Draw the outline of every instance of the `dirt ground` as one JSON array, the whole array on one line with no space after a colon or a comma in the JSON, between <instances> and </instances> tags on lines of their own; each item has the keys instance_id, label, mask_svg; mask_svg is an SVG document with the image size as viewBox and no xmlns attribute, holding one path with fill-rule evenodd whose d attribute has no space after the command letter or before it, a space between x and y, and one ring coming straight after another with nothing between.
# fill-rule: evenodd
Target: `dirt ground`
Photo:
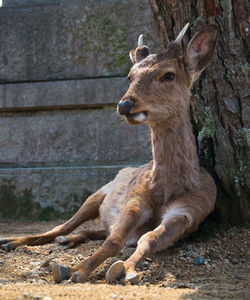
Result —
<instances>
[{"instance_id":1,"label":"dirt ground","mask_svg":"<svg viewBox=\"0 0 250 300\"><path fill-rule=\"evenodd\" d=\"M55 243L41 246L30 247L22 246L15 250L8 253L0 250L0 299L42 299L46 300L55 299L117 299L121 300L132 299L165 299L250 299L249 278L249 230L244 227L233 227L217 231L207 238L197 234L194 238L182 241L170 249L160 252L145 259L137 269L142 275L142 282L138 285L132 285L121 281L111 284L105 284L105 273L108 268L117 258L108 259L96 270L85 284L74 284L68 281L54 285L51 271L53 266L58 263L69 265L73 265L92 254L102 243L102 241L90 241L74 249L61 249ZM24 223L12 222L0 222L0 237L15 236L45 232L62 222L28 222ZM132 254L134 248L125 248L119 258L125 259ZM99 228L100 225L90 222L80 228ZM195 264L197 257L201 264ZM47 260L47 266L42 266Z\"/></svg>"}]
</instances>

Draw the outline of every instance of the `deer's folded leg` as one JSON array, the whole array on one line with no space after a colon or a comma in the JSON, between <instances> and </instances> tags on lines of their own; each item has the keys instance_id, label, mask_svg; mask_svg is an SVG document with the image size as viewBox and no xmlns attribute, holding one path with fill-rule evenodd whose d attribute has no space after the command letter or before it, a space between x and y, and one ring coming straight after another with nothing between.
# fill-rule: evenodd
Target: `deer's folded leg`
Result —
<instances>
[{"instance_id":1,"label":"deer's folded leg","mask_svg":"<svg viewBox=\"0 0 250 300\"><path fill-rule=\"evenodd\" d=\"M104 240L106 237L106 232L105 230L95 231L89 231L85 230L77 234L68 236L58 236L55 240L61 247L66 249L68 248L72 248L82 243L86 242L86 240Z\"/></svg>"},{"instance_id":2,"label":"deer's folded leg","mask_svg":"<svg viewBox=\"0 0 250 300\"><path fill-rule=\"evenodd\" d=\"M103 191L106 189L101 189L89 197L75 214L75 215L63 224L58 226L47 232L42 234L31 236L25 236L13 238L8 238L0 239L0 248L6 251L13 250L19 246L23 245L27 245L31 246L40 245L48 243L53 242L57 236L66 235L73 231L77 227L84 222L88 220L97 218L99 215L99 208L104 199L106 194Z\"/></svg>"}]
</instances>

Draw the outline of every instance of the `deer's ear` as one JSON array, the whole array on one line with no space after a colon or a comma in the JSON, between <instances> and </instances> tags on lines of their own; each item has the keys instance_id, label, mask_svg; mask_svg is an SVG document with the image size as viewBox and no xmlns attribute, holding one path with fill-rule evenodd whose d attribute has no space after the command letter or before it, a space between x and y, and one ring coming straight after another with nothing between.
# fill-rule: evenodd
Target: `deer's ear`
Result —
<instances>
[{"instance_id":1,"label":"deer's ear","mask_svg":"<svg viewBox=\"0 0 250 300\"><path fill-rule=\"evenodd\" d=\"M189 42L185 56L185 64L187 72L192 76L193 81L197 79L199 75L206 66L210 60L213 54L218 34L217 25L208 25L202 30L195 34L191 41Z\"/></svg>"},{"instance_id":2,"label":"deer's ear","mask_svg":"<svg viewBox=\"0 0 250 300\"><path fill-rule=\"evenodd\" d=\"M129 54L130 59L132 62L134 64L139 62L145 58L149 55L149 50L147 46L143 46L139 48L136 48L136 50L132 49Z\"/></svg>"},{"instance_id":3,"label":"deer's ear","mask_svg":"<svg viewBox=\"0 0 250 300\"><path fill-rule=\"evenodd\" d=\"M141 34L138 39L138 46L135 50L133 49L130 51L129 55L132 62L134 64L139 62L145 58L149 55L149 50L147 46L143 45L143 34Z\"/></svg>"},{"instance_id":4,"label":"deer's ear","mask_svg":"<svg viewBox=\"0 0 250 300\"><path fill-rule=\"evenodd\" d=\"M129 56L132 63L135 64L136 62L136 57L135 50L133 49L129 52Z\"/></svg>"}]
</instances>

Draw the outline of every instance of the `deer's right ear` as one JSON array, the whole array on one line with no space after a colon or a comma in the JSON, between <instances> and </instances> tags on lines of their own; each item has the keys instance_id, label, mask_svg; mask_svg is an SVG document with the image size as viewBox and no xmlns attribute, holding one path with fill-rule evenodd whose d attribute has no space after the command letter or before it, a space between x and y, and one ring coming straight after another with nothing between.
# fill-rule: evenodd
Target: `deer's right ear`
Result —
<instances>
[{"instance_id":1,"label":"deer's right ear","mask_svg":"<svg viewBox=\"0 0 250 300\"><path fill-rule=\"evenodd\" d=\"M192 81L196 80L199 76L199 75L206 66L210 60L213 54L218 34L217 26L212 24L206 26L203 30L196 33L188 45L185 57L185 64L187 72L192 76Z\"/></svg>"}]
</instances>

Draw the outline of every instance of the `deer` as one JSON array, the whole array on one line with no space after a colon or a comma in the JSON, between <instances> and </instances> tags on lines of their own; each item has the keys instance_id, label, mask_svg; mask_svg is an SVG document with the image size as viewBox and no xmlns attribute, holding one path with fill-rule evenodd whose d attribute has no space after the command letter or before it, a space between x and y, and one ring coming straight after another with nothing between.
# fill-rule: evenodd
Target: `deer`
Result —
<instances>
[{"instance_id":1,"label":"deer","mask_svg":"<svg viewBox=\"0 0 250 300\"><path fill-rule=\"evenodd\" d=\"M75 266L71 267L59 264L55 265L52 270L55 283L59 283L66 279L76 283L84 283L95 269L108 258L117 256L125 246L136 246L135 250L131 256L124 261L120 260L113 263L106 273L106 280L108 284L121 278L134 284L140 283L141 277L140 273L136 271L136 266L149 255L168 248L179 240L194 232L210 213L214 210L216 198L216 185L211 175L200 165L190 118L191 87L212 58L218 34L217 26L212 24L206 25L194 35L183 52L182 49L182 40L188 28L189 22L180 32L175 40L170 42L165 50L158 54L151 54L148 47L143 44L143 36L139 37L137 48L130 51L129 55L133 64L128 75L130 82L128 89L117 105L117 113L130 124L146 124L150 127L152 148L152 161L139 167L130 167L120 170L115 179L102 187L89 197L69 220L47 232L39 235L8 238L2 238L0 242L1 248L7 251L13 250L22 245L32 246L55 242L64 247L74 247L90 239L94 240L103 239L103 243L96 252ZM105 230L93 231L83 231L74 235L69 234L85 221L99 218Z\"/></svg>"}]
</instances>

